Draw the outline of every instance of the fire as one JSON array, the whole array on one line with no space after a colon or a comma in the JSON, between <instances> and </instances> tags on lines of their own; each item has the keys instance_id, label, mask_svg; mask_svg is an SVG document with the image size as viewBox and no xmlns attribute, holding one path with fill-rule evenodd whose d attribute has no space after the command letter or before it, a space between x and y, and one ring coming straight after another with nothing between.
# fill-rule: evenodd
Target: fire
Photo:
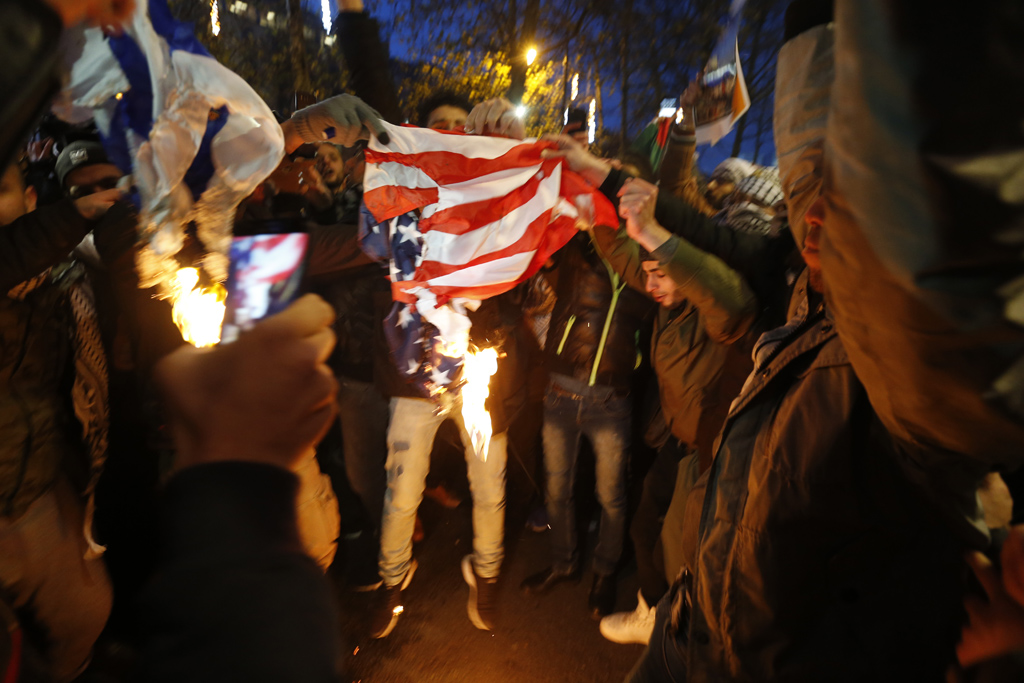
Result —
<instances>
[{"instance_id":1,"label":"fire","mask_svg":"<svg viewBox=\"0 0 1024 683\"><path fill-rule=\"evenodd\" d=\"M488 348L475 352L469 351L464 355L462 398L462 414L466 429L469 434L477 456L486 462L492 431L491 417L484 405L489 394L489 381L497 370L498 354L496 348Z\"/></svg>"},{"instance_id":2,"label":"fire","mask_svg":"<svg viewBox=\"0 0 1024 683\"><path fill-rule=\"evenodd\" d=\"M225 304L226 292L218 284L208 288L199 285L199 271L195 268L182 268L177 271L170 284L172 307L172 318L185 340L197 347L212 346L220 341L221 328L225 312Z\"/></svg>"}]
</instances>

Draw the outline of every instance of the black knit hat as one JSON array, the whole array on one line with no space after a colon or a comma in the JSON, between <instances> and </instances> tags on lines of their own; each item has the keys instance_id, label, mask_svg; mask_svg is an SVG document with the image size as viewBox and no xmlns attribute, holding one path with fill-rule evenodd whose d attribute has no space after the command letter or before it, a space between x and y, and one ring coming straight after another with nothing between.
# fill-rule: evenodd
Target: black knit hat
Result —
<instances>
[{"instance_id":1,"label":"black knit hat","mask_svg":"<svg viewBox=\"0 0 1024 683\"><path fill-rule=\"evenodd\" d=\"M834 0L794 0L787 8L784 20L785 29L784 38L785 42L817 26L830 23L834 20Z\"/></svg>"}]
</instances>

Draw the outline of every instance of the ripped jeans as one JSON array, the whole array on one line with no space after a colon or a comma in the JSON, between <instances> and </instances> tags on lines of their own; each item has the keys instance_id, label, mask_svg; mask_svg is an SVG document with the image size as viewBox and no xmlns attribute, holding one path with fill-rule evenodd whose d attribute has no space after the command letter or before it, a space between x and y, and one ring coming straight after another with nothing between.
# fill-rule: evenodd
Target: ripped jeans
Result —
<instances>
[{"instance_id":1,"label":"ripped jeans","mask_svg":"<svg viewBox=\"0 0 1024 683\"><path fill-rule=\"evenodd\" d=\"M487 460L483 462L475 455L461 415L461 398L452 399L445 393L440 407L430 400L413 398L393 398L390 405L391 417L388 433L387 483L381 527L379 570L385 586L393 586L401 582L408 570L412 559L412 538L417 510L422 500L432 447L437 430L446 419L452 418L458 427L465 451L467 471L473 502L473 562L477 575L483 578L497 577L502 562L505 506L506 433L492 435Z\"/></svg>"}]
</instances>

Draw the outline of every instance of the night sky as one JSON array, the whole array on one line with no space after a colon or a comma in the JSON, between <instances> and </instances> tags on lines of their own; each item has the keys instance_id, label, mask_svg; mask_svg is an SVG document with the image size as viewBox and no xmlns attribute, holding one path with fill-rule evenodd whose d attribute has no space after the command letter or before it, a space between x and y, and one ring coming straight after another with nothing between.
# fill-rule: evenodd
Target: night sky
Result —
<instances>
[{"instance_id":1,"label":"night sky","mask_svg":"<svg viewBox=\"0 0 1024 683\"><path fill-rule=\"evenodd\" d=\"M720 161L730 156L735 133L730 133L714 146L702 145L697 150L699 167L706 173L710 173ZM367 11L379 21L382 26L392 25L396 4L402 0L363 0ZM403 61L411 59L411 50L410 37L396 33L389 36L390 56ZM620 100L618 93L609 93L604 99L603 104L605 121L618 121ZM752 136L748 135L740 154L748 159L752 159L754 142ZM763 147L761 152L762 160L774 158L774 144L770 139ZM321 14L320 0L305 0L306 5L317 14ZM338 12L337 0L326 0L331 4L332 16ZM652 118L657 114L656 110L649 113ZM678 93L666 93L666 98ZM634 137L640 131L630 131Z\"/></svg>"}]
</instances>

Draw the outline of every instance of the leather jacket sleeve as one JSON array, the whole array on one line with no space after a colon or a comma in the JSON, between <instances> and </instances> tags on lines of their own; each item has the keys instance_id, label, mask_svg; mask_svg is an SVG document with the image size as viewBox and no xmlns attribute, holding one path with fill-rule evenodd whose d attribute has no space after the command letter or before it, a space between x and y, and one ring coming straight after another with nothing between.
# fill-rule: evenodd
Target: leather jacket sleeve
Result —
<instances>
[{"instance_id":1,"label":"leather jacket sleeve","mask_svg":"<svg viewBox=\"0 0 1024 683\"><path fill-rule=\"evenodd\" d=\"M5 293L15 286L37 275L66 258L90 231L92 225L80 215L71 200L63 200L51 206L45 207L24 215L6 226L0 227L0 291Z\"/></svg>"},{"instance_id":2,"label":"leather jacket sleeve","mask_svg":"<svg viewBox=\"0 0 1024 683\"><path fill-rule=\"evenodd\" d=\"M714 215L719 211L711 206L700 192L693 174L694 156L696 144L696 137L693 128L683 129L673 125L671 129L659 171L659 186L664 192L681 198L700 213L709 217Z\"/></svg>"},{"instance_id":3,"label":"leather jacket sleeve","mask_svg":"<svg viewBox=\"0 0 1024 683\"><path fill-rule=\"evenodd\" d=\"M379 23L366 12L341 11L337 16L338 26L337 31L347 66L351 74L351 89L353 93L377 110L386 121L402 123L403 117L390 67L388 49L380 37Z\"/></svg>"}]
</instances>

